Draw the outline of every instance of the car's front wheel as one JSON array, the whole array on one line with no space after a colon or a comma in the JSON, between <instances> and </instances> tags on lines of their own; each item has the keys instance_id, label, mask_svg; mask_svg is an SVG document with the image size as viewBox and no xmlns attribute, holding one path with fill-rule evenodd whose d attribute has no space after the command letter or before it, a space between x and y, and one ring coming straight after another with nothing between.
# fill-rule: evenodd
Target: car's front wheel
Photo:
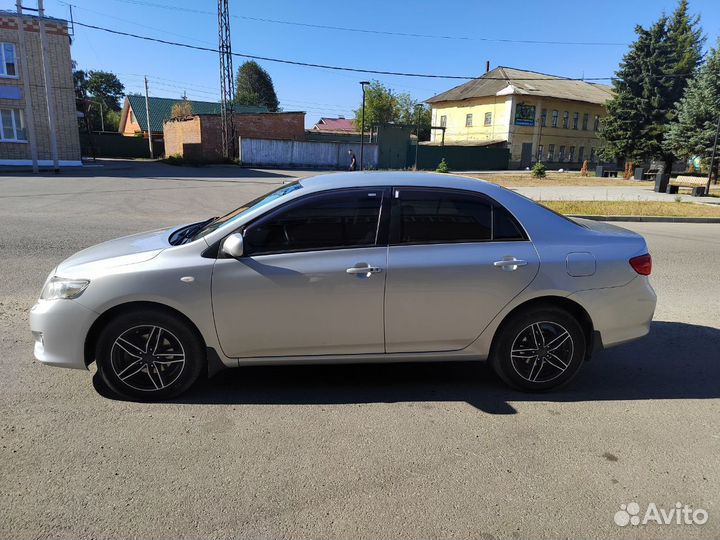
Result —
<instances>
[{"instance_id":1,"label":"car's front wheel","mask_svg":"<svg viewBox=\"0 0 720 540\"><path fill-rule=\"evenodd\" d=\"M549 306L532 308L516 314L502 325L492 350L491 363L501 379L511 386L526 391L549 391L567 384L577 373L586 357L586 342L583 330L577 320L568 312L559 308Z\"/></svg>"},{"instance_id":2,"label":"car's front wheel","mask_svg":"<svg viewBox=\"0 0 720 540\"><path fill-rule=\"evenodd\" d=\"M111 320L99 336L96 353L96 361L99 373L106 385L114 392L120 396L143 400L158 400L171 398L187 390L198 379L205 361L204 348L196 332L185 321L168 313L151 310L142 310L119 315Z\"/></svg>"}]
</instances>

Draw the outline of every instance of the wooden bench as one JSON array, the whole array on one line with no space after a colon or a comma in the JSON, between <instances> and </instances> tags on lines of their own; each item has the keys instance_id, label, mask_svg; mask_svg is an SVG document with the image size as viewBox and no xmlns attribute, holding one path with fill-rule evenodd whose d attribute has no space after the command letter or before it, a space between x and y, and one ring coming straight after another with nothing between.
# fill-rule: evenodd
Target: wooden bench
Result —
<instances>
[{"instance_id":1,"label":"wooden bench","mask_svg":"<svg viewBox=\"0 0 720 540\"><path fill-rule=\"evenodd\" d=\"M691 188L691 196L703 196L705 193L707 183L707 179L701 177L689 176L678 176L678 177L670 179L666 189L666 193L671 194L678 193L678 188Z\"/></svg>"}]
</instances>

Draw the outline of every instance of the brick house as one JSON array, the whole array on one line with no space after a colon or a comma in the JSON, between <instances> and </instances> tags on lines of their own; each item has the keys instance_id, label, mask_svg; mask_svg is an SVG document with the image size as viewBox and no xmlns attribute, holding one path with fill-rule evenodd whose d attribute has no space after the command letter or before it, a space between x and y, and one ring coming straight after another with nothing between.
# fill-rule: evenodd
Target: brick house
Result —
<instances>
[{"instance_id":1,"label":"brick house","mask_svg":"<svg viewBox=\"0 0 720 540\"><path fill-rule=\"evenodd\" d=\"M218 161L222 159L222 143L221 116L217 114L197 114L187 119L166 121L163 126L164 132L165 156L179 156L192 161ZM237 113L233 115L233 120L236 136L261 139L302 140L305 136L304 122L305 112L265 112L263 113Z\"/></svg>"},{"instance_id":2,"label":"brick house","mask_svg":"<svg viewBox=\"0 0 720 540\"><path fill-rule=\"evenodd\" d=\"M342 116L337 117L339 118L333 118L323 117L310 129L315 132L339 134L360 134L353 120L349 120Z\"/></svg>"},{"instance_id":3,"label":"brick house","mask_svg":"<svg viewBox=\"0 0 720 540\"><path fill-rule=\"evenodd\" d=\"M142 136L147 139L148 125L145 97L141 95L129 95L124 99L118 131L125 136ZM183 100L174 98L148 97L150 113L150 126L153 136L153 140L163 138L163 124L171 119L172 106ZM219 102L211 102L191 100L186 100L192 107L193 114L203 115L208 114L214 114L219 115L221 111ZM236 105L235 110L240 113L254 113L267 112L267 107L243 106Z\"/></svg>"},{"instance_id":4,"label":"brick house","mask_svg":"<svg viewBox=\"0 0 720 540\"><path fill-rule=\"evenodd\" d=\"M0 10L0 165L31 165L33 156L32 140L34 135L38 164L42 166L52 165L51 141L43 67L39 17L32 15L22 15L22 27L19 26L19 18L16 12ZM58 162L60 166L81 166L81 157L67 21L45 16L42 21L47 39L49 72L49 85L52 90Z\"/></svg>"}]
</instances>

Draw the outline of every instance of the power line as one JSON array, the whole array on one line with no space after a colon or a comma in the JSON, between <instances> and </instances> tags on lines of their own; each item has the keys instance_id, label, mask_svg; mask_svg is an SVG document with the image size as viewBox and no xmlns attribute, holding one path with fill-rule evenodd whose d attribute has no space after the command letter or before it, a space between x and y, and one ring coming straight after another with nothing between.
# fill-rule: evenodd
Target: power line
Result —
<instances>
[{"instance_id":1,"label":"power line","mask_svg":"<svg viewBox=\"0 0 720 540\"><path fill-rule=\"evenodd\" d=\"M242 15L231 15L233 18L259 22L319 29L401 37L450 40L491 42L504 43L562 45L601 46L626 46L626 43L614 42L586 42L531 40L479 37L414 33L362 28L355 28L343 26L317 24ZM216 15L209 11L138 0L114 0L130 4L177 11L181 11L198 14L211 15Z\"/></svg>"},{"instance_id":2,"label":"power line","mask_svg":"<svg viewBox=\"0 0 720 540\"><path fill-rule=\"evenodd\" d=\"M312 63L233 52L233 56L297 66L368 74L437 79L475 80L482 77L475 76L443 75L364 69ZM78 26L143 40L207 52L218 53L218 49L209 47L198 46L180 42L176 42L154 37L141 35L83 23L76 21L73 23ZM572 78L544 77L530 77L509 79L505 77L490 77L484 76L484 80L521 81L538 81L547 80L556 81L560 80L571 81L594 81L613 80L613 77L594 77ZM687 77L689 74L678 74L676 75L663 75L663 77Z\"/></svg>"}]
</instances>

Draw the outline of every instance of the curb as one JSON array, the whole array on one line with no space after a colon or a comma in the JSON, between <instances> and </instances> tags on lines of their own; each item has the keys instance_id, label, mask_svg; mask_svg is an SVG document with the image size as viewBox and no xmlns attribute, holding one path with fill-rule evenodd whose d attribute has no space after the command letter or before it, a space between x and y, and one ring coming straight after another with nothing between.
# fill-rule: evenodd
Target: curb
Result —
<instances>
[{"instance_id":1,"label":"curb","mask_svg":"<svg viewBox=\"0 0 720 540\"><path fill-rule=\"evenodd\" d=\"M661 216L611 216L589 215L584 215L568 214L567 217L579 218L600 221L644 222L675 223L720 223L720 217L683 217Z\"/></svg>"}]
</instances>

